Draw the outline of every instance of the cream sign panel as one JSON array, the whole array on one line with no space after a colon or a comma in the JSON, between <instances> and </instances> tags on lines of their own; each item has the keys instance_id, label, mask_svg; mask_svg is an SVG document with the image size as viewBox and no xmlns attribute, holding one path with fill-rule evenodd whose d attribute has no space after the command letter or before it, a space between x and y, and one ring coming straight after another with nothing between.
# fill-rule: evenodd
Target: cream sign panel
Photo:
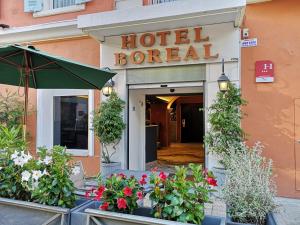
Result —
<instances>
[{"instance_id":1,"label":"cream sign panel","mask_svg":"<svg viewBox=\"0 0 300 225\"><path fill-rule=\"evenodd\" d=\"M222 26L217 25L202 27L201 26L153 32L126 34L120 36L108 38L102 48L102 63L116 69L161 66L189 64L208 63L219 61L223 58L228 61L234 58L239 58L239 39L238 32L233 28L232 24L222 24ZM110 60L104 59L104 57L109 59Z\"/></svg>"}]
</instances>

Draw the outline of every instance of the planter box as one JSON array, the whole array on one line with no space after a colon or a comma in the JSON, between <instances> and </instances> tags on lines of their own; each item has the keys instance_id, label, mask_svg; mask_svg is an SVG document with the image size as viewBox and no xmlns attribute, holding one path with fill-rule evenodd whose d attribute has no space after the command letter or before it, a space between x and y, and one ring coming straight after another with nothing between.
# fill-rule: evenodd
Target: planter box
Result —
<instances>
[{"instance_id":1,"label":"planter box","mask_svg":"<svg viewBox=\"0 0 300 225\"><path fill-rule=\"evenodd\" d=\"M121 163L119 162L106 163L102 162L101 165L101 175L106 176L108 176L114 173L114 171L122 169L121 168Z\"/></svg>"},{"instance_id":2,"label":"planter box","mask_svg":"<svg viewBox=\"0 0 300 225\"><path fill-rule=\"evenodd\" d=\"M70 218L70 213L75 210L79 207L90 202L84 199L76 200L76 207L72 209L69 209L58 207L49 206L41 204L3 198L0 198L0 224L18 225L22 224L23 225L33 225L33 224L37 225L41 224L46 225L68 225Z\"/></svg>"},{"instance_id":3,"label":"planter box","mask_svg":"<svg viewBox=\"0 0 300 225\"><path fill-rule=\"evenodd\" d=\"M71 214L71 225L83 225L81 224L90 225L96 225L100 224L111 225L167 225L182 225L185 223L182 223L171 221L153 218L150 213L151 213L151 208L139 208L134 214L134 215L118 213L98 210L100 203L98 202L92 202L79 208ZM216 217L210 216L206 216L202 224L203 225L223 225L225 222L225 218Z\"/></svg>"},{"instance_id":4,"label":"planter box","mask_svg":"<svg viewBox=\"0 0 300 225\"><path fill-rule=\"evenodd\" d=\"M268 213L266 217L266 225L278 225L274 217L273 213ZM233 222L231 217L228 216L226 219L226 225L256 225L254 224L249 224L241 223Z\"/></svg>"}]
</instances>

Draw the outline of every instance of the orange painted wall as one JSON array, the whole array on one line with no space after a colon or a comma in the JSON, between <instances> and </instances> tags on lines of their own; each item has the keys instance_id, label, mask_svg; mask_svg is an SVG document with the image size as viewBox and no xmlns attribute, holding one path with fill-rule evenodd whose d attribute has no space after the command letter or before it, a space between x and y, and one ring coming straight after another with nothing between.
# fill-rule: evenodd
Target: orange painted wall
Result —
<instances>
[{"instance_id":1,"label":"orange painted wall","mask_svg":"<svg viewBox=\"0 0 300 225\"><path fill-rule=\"evenodd\" d=\"M0 24L3 23L10 25L12 27L26 26L35 24L46 23L56 21L76 19L78 15L94 13L113 10L115 7L115 0L93 0L90 2L86 3L86 9L82 11L62 14L44 17L34 18L32 13L24 13L24 0L0 0Z\"/></svg>"},{"instance_id":2,"label":"orange painted wall","mask_svg":"<svg viewBox=\"0 0 300 225\"><path fill-rule=\"evenodd\" d=\"M69 39L57 41L47 42L36 44L35 43L35 47L42 50L52 54L58 55L72 60L78 61L82 63L91 65L99 67L100 65L100 44L93 39L87 37L85 38L81 38ZM73 157L75 161L78 160L82 161L85 171L87 176L94 176L98 174L100 169L100 146L98 140L95 138L94 148L95 154L93 157ZM99 106L100 100L100 95L99 91L95 91L95 107Z\"/></svg>"},{"instance_id":3,"label":"orange painted wall","mask_svg":"<svg viewBox=\"0 0 300 225\"><path fill-rule=\"evenodd\" d=\"M35 47L42 50L52 54L62 56L66 58L78 61L82 63L88 64L99 67L100 59L100 44L93 39L89 38L78 38L76 39L71 39L35 44ZM30 135L30 140L29 138L30 145L30 149L33 154L35 153L36 145L36 121L37 123L36 114L36 102L37 102L35 89L30 89L29 103L30 107L30 111L28 120L28 124L27 128ZM87 176L93 176L97 175L100 169L100 146L98 141L95 137L94 149L95 153L94 157L74 157L74 161L79 160L83 162L84 168ZM1 92L3 92L7 89L14 91L19 91L17 87L2 85L0 87ZM100 92L96 90L95 95L95 107L99 106L100 100ZM22 89L20 89L21 93L22 95Z\"/></svg>"},{"instance_id":4,"label":"orange painted wall","mask_svg":"<svg viewBox=\"0 0 300 225\"><path fill-rule=\"evenodd\" d=\"M283 196L300 198L300 191L296 191L294 135L294 99L300 98L300 22L300 7L299 0L274 0L267 3L248 5L246 9L246 15L244 23L244 27L249 28L251 37L258 37L258 47L246 48L242 48L242 93L248 104L244 109L247 115L243 121L242 126L249 135L248 140L252 144L256 141L261 141L265 146L265 156L273 158L278 189L278 195ZM275 83L255 83L255 61L264 59L273 61L275 65Z\"/></svg>"}]
</instances>

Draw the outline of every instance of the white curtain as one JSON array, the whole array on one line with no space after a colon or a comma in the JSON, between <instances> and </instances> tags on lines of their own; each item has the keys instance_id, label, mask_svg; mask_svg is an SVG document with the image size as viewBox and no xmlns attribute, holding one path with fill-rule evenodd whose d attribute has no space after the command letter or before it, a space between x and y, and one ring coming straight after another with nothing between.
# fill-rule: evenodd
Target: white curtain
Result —
<instances>
[{"instance_id":1,"label":"white curtain","mask_svg":"<svg viewBox=\"0 0 300 225\"><path fill-rule=\"evenodd\" d=\"M75 5L75 0L53 0L53 8L56 9L54 8L59 8L68 6Z\"/></svg>"}]
</instances>

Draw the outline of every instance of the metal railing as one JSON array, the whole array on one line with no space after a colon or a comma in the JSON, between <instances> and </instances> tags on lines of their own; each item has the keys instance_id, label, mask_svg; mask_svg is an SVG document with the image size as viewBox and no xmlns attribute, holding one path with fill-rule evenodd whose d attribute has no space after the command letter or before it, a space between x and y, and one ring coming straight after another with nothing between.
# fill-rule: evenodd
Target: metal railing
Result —
<instances>
[{"instance_id":1,"label":"metal railing","mask_svg":"<svg viewBox=\"0 0 300 225\"><path fill-rule=\"evenodd\" d=\"M148 5L152 5L165 3L170 2L179 1L177 0L148 0Z\"/></svg>"}]
</instances>

